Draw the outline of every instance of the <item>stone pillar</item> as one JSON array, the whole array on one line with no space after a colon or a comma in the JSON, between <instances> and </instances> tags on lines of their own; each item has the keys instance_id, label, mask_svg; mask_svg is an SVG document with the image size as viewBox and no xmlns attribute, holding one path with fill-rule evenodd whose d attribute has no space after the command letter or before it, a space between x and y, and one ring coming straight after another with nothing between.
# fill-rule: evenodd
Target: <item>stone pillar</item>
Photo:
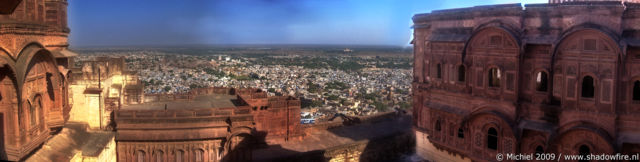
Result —
<instances>
[{"instance_id":1,"label":"stone pillar","mask_svg":"<svg viewBox=\"0 0 640 162\"><path fill-rule=\"evenodd\" d=\"M99 129L100 127L100 101L99 94L85 94L85 111L87 122L88 123L90 128L93 129Z\"/></svg>"},{"instance_id":2,"label":"stone pillar","mask_svg":"<svg viewBox=\"0 0 640 162\"><path fill-rule=\"evenodd\" d=\"M11 114L13 117L14 121L15 121L13 125L15 129L14 129L15 131L13 132L14 142L13 142L15 147L19 147L20 145L20 125L19 127L20 120L19 122L20 118L18 113L19 111L19 107L17 103L18 102L14 102L14 104L12 104L12 110L15 110L11 112Z\"/></svg>"}]
</instances>

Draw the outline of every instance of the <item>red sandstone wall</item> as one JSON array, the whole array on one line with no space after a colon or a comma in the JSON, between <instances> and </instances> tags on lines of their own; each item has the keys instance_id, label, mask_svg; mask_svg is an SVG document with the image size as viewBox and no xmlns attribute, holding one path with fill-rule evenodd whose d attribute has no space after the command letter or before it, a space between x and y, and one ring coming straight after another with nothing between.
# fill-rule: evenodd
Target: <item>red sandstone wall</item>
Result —
<instances>
[{"instance_id":1,"label":"red sandstone wall","mask_svg":"<svg viewBox=\"0 0 640 162\"><path fill-rule=\"evenodd\" d=\"M636 69L640 68L640 57L636 57L640 30L639 26L640 6L636 4L615 2L548 4L527 5L525 10L519 5L499 5L437 11L414 16L414 83L414 129L428 135L428 139L435 147L476 160L494 160L497 152L533 152L537 146L542 146L545 152L575 153L578 146L587 145L593 153L629 152L640 149L640 144L627 138L638 136L640 120L632 118L640 114L640 103L631 100L633 82L640 80L640 73ZM585 76L594 77L595 97L581 97L582 81ZM538 72L546 72L548 83L546 91L537 90L536 83ZM488 149L488 128L497 129L497 150ZM499 86L493 87L489 84L490 71L496 67L500 72ZM458 73L461 66L465 69L461 81ZM589 129L582 132L576 129Z\"/></svg>"},{"instance_id":2,"label":"red sandstone wall","mask_svg":"<svg viewBox=\"0 0 640 162\"><path fill-rule=\"evenodd\" d=\"M41 144L50 134L48 129L62 126L68 116L69 105L65 94L68 83L67 77L58 71L57 61L52 54L53 51L65 49L68 45L67 36L69 32L66 21L66 1L60 0L22 0L13 13L6 15L0 15L0 62L2 78L0 106L0 115L3 121L4 147L7 157L0 156L0 160L19 160L28 154ZM32 106L36 106L36 111L30 110ZM32 114L36 116L36 120L31 120Z\"/></svg>"},{"instance_id":3,"label":"red sandstone wall","mask_svg":"<svg viewBox=\"0 0 640 162\"><path fill-rule=\"evenodd\" d=\"M256 122L256 130L260 137L264 137L268 141L283 141L295 139L300 139L303 135L300 122L300 101L292 97L275 96L266 98L266 93L262 92L248 94L241 91L238 98L252 108L252 113Z\"/></svg>"}]
</instances>

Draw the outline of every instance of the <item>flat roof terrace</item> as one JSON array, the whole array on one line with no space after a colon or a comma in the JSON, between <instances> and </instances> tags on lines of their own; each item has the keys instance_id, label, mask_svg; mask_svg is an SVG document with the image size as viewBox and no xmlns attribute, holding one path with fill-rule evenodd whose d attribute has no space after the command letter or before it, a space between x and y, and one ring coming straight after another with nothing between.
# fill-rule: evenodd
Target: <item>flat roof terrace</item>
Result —
<instances>
[{"instance_id":1,"label":"flat roof terrace","mask_svg":"<svg viewBox=\"0 0 640 162\"><path fill-rule=\"evenodd\" d=\"M371 123L363 123L349 126L345 126L308 132L302 141L281 143L266 143L269 145L265 148L259 148L252 151L252 157L254 157L254 161L278 161L278 159L285 157L293 157L305 155L304 153L323 150L325 151L337 148L338 147L362 143L367 143L373 140L380 140L391 136L405 133L411 131L411 118L407 115L400 116L402 117L383 119L383 120Z\"/></svg>"},{"instance_id":2,"label":"flat roof terrace","mask_svg":"<svg viewBox=\"0 0 640 162\"><path fill-rule=\"evenodd\" d=\"M165 110L165 106L167 110L195 109L218 108L223 108L236 107L233 101L238 97L234 95L220 94L208 94L206 95L199 95L195 96L191 99L182 98L170 97L174 95L151 95L145 96L145 101L147 97L155 97L152 102L147 102L140 104L122 105L121 110Z\"/></svg>"}]
</instances>

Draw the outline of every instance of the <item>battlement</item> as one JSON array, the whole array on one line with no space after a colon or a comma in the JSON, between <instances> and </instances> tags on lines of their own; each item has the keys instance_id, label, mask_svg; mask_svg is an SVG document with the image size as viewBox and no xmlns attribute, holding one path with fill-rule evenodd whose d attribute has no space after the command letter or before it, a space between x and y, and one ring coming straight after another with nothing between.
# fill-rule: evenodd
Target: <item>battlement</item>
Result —
<instances>
[{"instance_id":1,"label":"battlement","mask_svg":"<svg viewBox=\"0 0 640 162\"><path fill-rule=\"evenodd\" d=\"M222 108L200 109L176 110L121 110L114 112L114 117L116 120L137 119L188 119L203 118L239 116L251 116L250 112L248 107L242 108L228 107L230 108Z\"/></svg>"}]
</instances>

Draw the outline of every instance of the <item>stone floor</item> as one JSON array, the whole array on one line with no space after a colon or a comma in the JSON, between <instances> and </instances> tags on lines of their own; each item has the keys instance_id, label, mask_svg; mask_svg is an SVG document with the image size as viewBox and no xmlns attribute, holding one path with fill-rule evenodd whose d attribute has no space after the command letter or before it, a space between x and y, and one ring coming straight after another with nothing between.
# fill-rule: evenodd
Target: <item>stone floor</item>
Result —
<instances>
[{"instance_id":1,"label":"stone floor","mask_svg":"<svg viewBox=\"0 0 640 162\"><path fill-rule=\"evenodd\" d=\"M321 130L312 132L306 135L302 141L292 141L281 143L271 143L265 148L260 148L253 151L253 155L254 161L261 161L261 159L271 159L275 157L284 157L306 152L329 149L330 148L350 144L362 142L367 142L372 139L383 137L403 132L411 131L411 121L410 116L405 116L394 119L389 119L373 123L366 123L349 126L345 126L326 130Z\"/></svg>"},{"instance_id":2,"label":"stone floor","mask_svg":"<svg viewBox=\"0 0 640 162\"><path fill-rule=\"evenodd\" d=\"M70 161L76 153L81 152L83 156L97 156L115 135L115 133L106 131L93 131L87 130L88 125L84 123L80 123L68 122L58 134L54 135L50 138L38 149L29 157L25 160L28 162L49 162Z\"/></svg>"}]
</instances>

